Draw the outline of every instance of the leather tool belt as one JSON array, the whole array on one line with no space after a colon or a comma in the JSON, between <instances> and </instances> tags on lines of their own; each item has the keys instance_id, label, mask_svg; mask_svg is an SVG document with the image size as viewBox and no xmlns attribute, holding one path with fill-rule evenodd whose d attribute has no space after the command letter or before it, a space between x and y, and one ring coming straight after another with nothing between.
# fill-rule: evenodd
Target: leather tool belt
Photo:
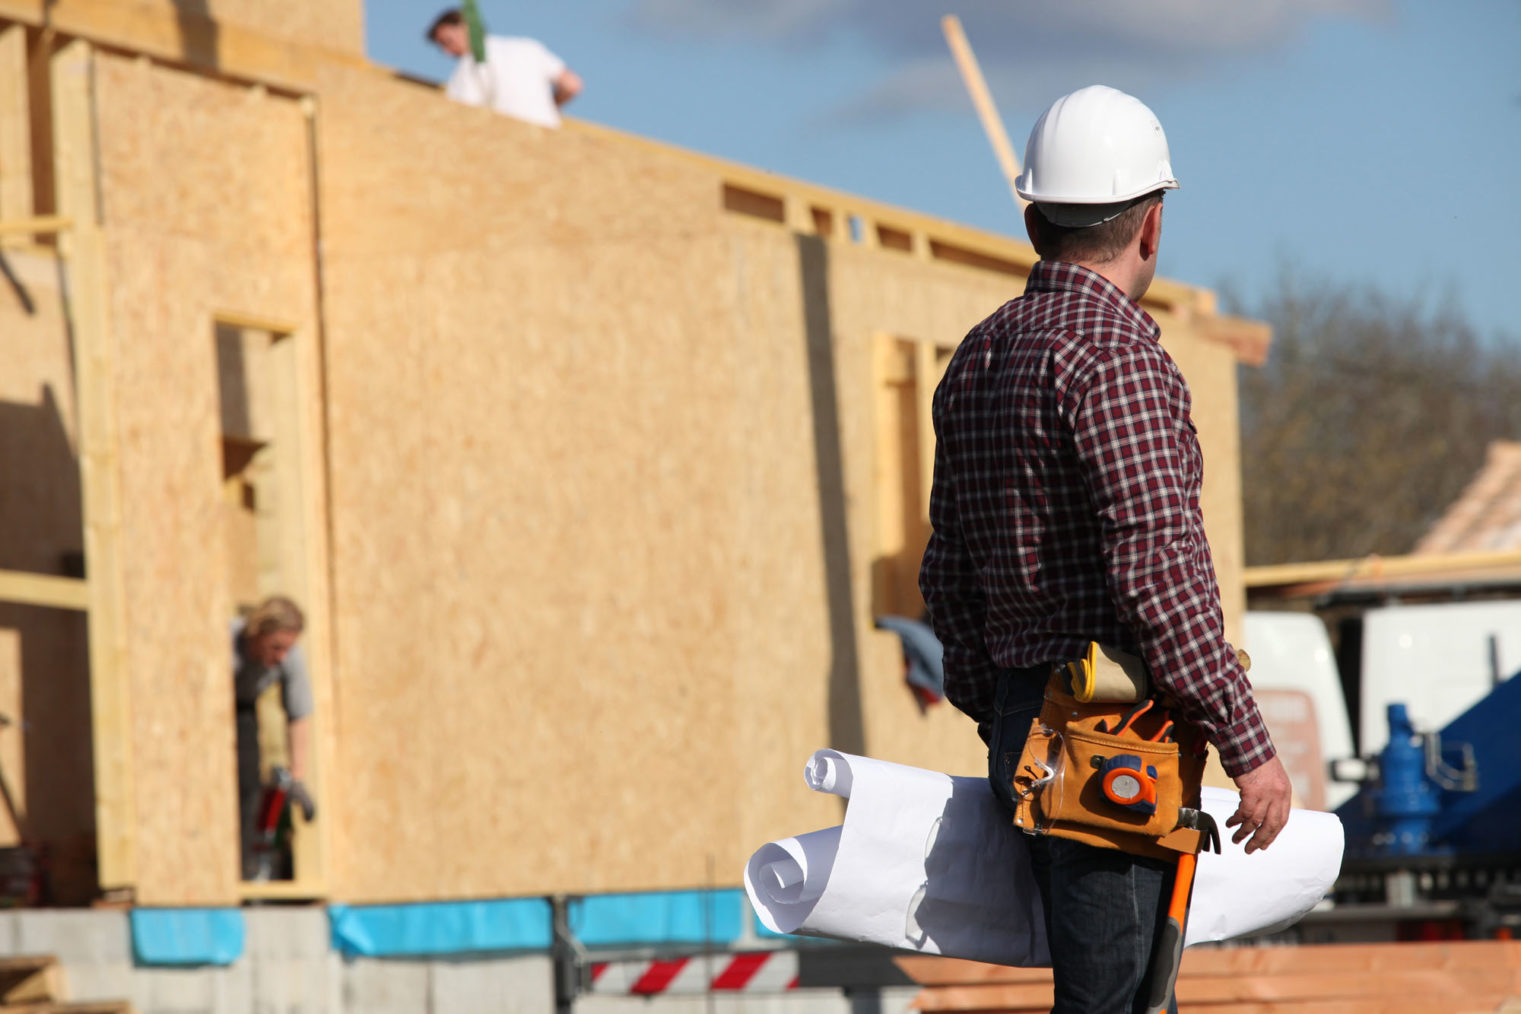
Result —
<instances>
[{"instance_id":1,"label":"leather tool belt","mask_svg":"<svg viewBox=\"0 0 1521 1014\"><path fill-rule=\"evenodd\" d=\"M1200 806L1200 790L1208 749L1203 735L1150 690L1140 658L1093 643L1083 659L1053 664L1041 714L1033 722L1013 782L1016 826L1031 834L1049 834L1164 860L1182 853L1198 853L1208 840L1218 852L1218 828Z\"/></svg>"}]
</instances>

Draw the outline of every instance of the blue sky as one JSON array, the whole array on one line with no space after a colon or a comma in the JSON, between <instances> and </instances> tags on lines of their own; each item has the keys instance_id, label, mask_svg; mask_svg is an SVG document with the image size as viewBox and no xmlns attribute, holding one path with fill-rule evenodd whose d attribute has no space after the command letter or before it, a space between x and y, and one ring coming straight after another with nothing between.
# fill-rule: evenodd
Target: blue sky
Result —
<instances>
[{"instance_id":1,"label":"blue sky","mask_svg":"<svg viewBox=\"0 0 1521 1014\"><path fill-rule=\"evenodd\" d=\"M1521 343L1521 319L1515 312L1521 226L1521 2L1508 0L1271 0L1240 4L1203 0L752 0L477 0L492 33L534 35L558 53L586 79L586 93L569 110L573 116L999 232L1022 237L1023 227L939 32L941 14L960 14L1018 151L1039 112L1058 95L1090 83L1106 83L1142 97L1164 123L1183 190L1168 202L1161 273L1197 285L1234 288L1251 305L1287 265L1304 277L1374 285L1386 292L1455 300L1485 337ZM439 80L451 65L420 36L438 7L411 0L365 0L368 54L376 62Z\"/></svg>"}]
</instances>

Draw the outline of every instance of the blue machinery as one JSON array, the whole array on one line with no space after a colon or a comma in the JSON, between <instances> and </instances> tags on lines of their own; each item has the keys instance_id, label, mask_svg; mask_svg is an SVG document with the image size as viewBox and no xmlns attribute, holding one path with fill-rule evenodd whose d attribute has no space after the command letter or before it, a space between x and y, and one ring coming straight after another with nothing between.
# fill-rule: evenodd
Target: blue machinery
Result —
<instances>
[{"instance_id":1,"label":"blue machinery","mask_svg":"<svg viewBox=\"0 0 1521 1014\"><path fill-rule=\"evenodd\" d=\"M1403 704L1389 705L1390 740L1372 764L1362 790L1338 809L1347 834L1346 860L1337 887L1338 905L1382 912L1387 919L1411 921L1401 929L1403 935L1487 936L1521 929L1521 676L1498 683L1492 692L1438 733L1420 733L1414 727Z\"/></svg>"}]
</instances>

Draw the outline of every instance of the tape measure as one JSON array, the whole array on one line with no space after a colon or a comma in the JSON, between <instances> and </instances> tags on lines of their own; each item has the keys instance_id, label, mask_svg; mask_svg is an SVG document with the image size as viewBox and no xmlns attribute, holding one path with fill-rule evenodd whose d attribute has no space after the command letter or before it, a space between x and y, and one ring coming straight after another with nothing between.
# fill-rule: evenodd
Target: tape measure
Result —
<instances>
[{"instance_id":1,"label":"tape measure","mask_svg":"<svg viewBox=\"0 0 1521 1014\"><path fill-rule=\"evenodd\" d=\"M1150 765L1144 765L1140 756L1121 754L1100 760L1101 785L1105 797L1112 803L1122 808L1148 816L1156 812L1156 787L1157 769Z\"/></svg>"}]
</instances>

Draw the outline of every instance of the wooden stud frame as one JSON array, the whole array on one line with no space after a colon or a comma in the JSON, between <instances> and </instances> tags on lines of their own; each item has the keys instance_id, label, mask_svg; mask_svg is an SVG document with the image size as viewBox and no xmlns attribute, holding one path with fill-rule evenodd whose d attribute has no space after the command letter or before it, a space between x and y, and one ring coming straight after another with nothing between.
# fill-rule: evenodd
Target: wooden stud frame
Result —
<instances>
[{"instance_id":1,"label":"wooden stud frame","mask_svg":"<svg viewBox=\"0 0 1521 1014\"><path fill-rule=\"evenodd\" d=\"M87 581L49 575L10 571L0 571L0 601L35 606L85 611L89 609L89 593Z\"/></svg>"},{"instance_id":2,"label":"wooden stud frame","mask_svg":"<svg viewBox=\"0 0 1521 1014\"><path fill-rule=\"evenodd\" d=\"M920 550L929 532L928 508L933 480L935 445L932 409L933 396L954 349L934 341L907 339L886 332L875 335L873 343L874 424L875 440L876 553L880 559L902 561L907 552ZM874 575L874 611L916 614L922 603L918 601L916 579L882 568ZM905 405L901 392L906 386L912 394L912 405Z\"/></svg>"},{"instance_id":3,"label":"wooden stud frame","mask_svg":"<svg viewBox=\"0 0 1521 1014\"><path fill-rule=\"evenodd\" d=\"M331 653L315 643L327 633L315 574L322 568L313 547L322 542L322 518L313 507L313 491L326 485L317 448L321 438L303 420L303 409L315 396L309 389L313 383L303 368L308 357L301 351L311 334L288 321L221 309L212 315L212 328L227 327L258 333L269 341L271 358L268 365L280 375L270 384L272 436L278 449L275 487L278 493L280 519L272 548L278 577L274 584L260 589L262 594L279 592L291 595L307 609L308 625L304 638L310 666L331 666ZM310 900L327 895L328 822L306 823L300 820L294 844L295 880L272 882L239 881L236 892L245 900ZM320 800L327 801L321 726L334 720L321 712L313 716L307 758L309 769L306 779Z\"/></svg>"},{"instance_id":4,"label":"wooden stud frame","mask_svg":"<svg viewBox=\"0 0 1521 1014\"><path fill-rule=\"evenodd\" d=\"M57 204L61 216L72 220L73 228L62 235L61 251L69 276L71 320L78 382L79 440L85 547L89 579L85 584L88 617L99 878L103 890L135 885L135 806L131 749L131 719L125 639L120 545L120 486L114 358L108 311L105 244L97 201L99 168L95 139L92 50L89 43L75 39L53 54L51 72Z\"/></svg>"}]
</instances>

